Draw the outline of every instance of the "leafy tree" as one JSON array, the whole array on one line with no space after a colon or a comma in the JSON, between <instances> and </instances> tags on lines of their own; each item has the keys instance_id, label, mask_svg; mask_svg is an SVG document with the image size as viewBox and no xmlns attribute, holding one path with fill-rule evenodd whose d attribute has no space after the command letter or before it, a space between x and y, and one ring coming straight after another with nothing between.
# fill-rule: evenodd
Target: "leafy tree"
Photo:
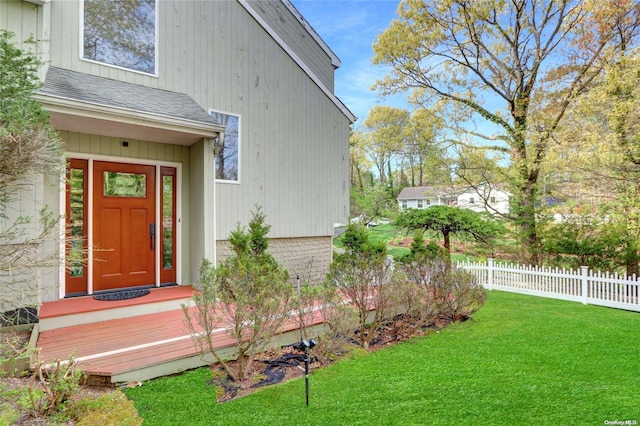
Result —
<instances>
[{"instance_id":1,"label":"leafy tree","mask_svg":"<svg viewBox=\"0 0 640 426\"><path fill-rule=\"evenodd\" d=\"M350 174L351 188L354 188L359 194L365 191L366 176L371 175L368 171L372 166L366 155L366 145L364 132L357 130L351 132L349 140L350 148L349 152L351 169Z\"/></svg>"},{"instance_id":2,"label":"leafy tree","mask_svg":"<svg viewBox=\"0 0 640 426\"><path fill-rule=\"evenodd\" d=\"M9 198L18 191L19 187L28 177L40 172L58 172L64 165L60 139L49 123L49 115L33 97L42 85L38 78L38 71L41 63L33 53L19 49L13 41L14 34L0 29L0 135L2 143L0 157L0 206L5 207Z\"/></svg>"},{"instance_id":3,"label":"leafy tree","mask_svg":"<svg viewBox=\"0 0 640 426\"><path fill-rule=\"evenodd\" d=\"M405 129L406 135L406 142L402 154L409 164L410 186L422 186L428 183L433 184L443 184L450 183L450 170L446 155L446 147L439 146L437 139L444 125L434 112L426 109L419 109L411 114L410 121Z\"/></svg>"},{"instance_id":4,"label":"leafy tree","mask_svg":"<svg viewBox=\"0 0 640 426\"><path fill-rule=\"evenodd\" d=\"M582 215L568 217L561 223L549 225L543 235L543 247L547 263L563 267L576 268L587 266L594 270L607 271L615 271L620 265L620 260L624 258L624 247L622 235L616 225L605 223L595 217Z\"/></svg>"},{"instance_id":5,"label":"leafy tree","mask_svg":"<svg viewBox=\"0 0 640 426\"><path fill-rule=\"evenodd\" d=\"M589 92L582 96L569 112L560 132L564 144L552 147L543 177L552 193L567 201L566 205L554 209L556 213L562 213L565 221L599 222L599 226L591 231L592 241L612 241L613 234L619 247L616 265L625 267L628 275L638 274L640 257L640 206L637 189L640 182L640 107L637 102L640 92L640 77L637 70L640 65L640 53L637 48L626 52L615 61L607 65ZM547 234L553 242L553 235Z\"/></svg>"},{"instance_id":6,"label":"leafy tree","mask_svg":"<svg viewBox=\"0 0 640 426\"><path fill-rule=\"evenodd\" d=\"M397 203L390 193L388 189L381 184L377 182L370 186L363 192L357 192L352 187L352 192L353 206L352 213L361 216L365 225L367 225L378 218L387 217L391 216L397 209Z\"/></svg>"},{"instance_id":7,"label":"leafy tree","mask_svg":"<svg viewBox=\"0 0 640 426\"><path fill-rule=\"evenodd\" d=\"M383 95L411 91L410 100L421 106L441 104L453 131L471 140L482 141L493 149L509 156L511 191L514 195L513 208L523 247L531 263L539 264L539 239L536 216L540 172L550 145L567 110L574 100L589 88L604 66L619 54L621 46L631 46L635 41L640 20L640 7L637 2L624 0L608 2L580 2L558 1L541 3L533 0L471 2L460 0L433 2L422 0L403 0L398 9L398 16L374 44L374 63L391 67L390 74L376 85Z\"/></svg>"},{"instance_id":8,"label":"leafy tree","mask_svg":"<svg viewBox=\"0 0 640 426\"><path fill-rule=\"evenodd\" d=\"M55 234L59 218L42 206L38 218L25 216L14 201L19 197L22 190L46 172L58 177L64 168L64 158L59 137L48 121L49 115L33 97L41 84L38 78L38 70L41 63L33 53L16 47L12 33L0 29L0 222L4 223L0 229L0 276L4 282L0 300L4 311L7 296L13 304L20 285L20 275L24 281L32 280L25 276L43 267L58 264L58 253L41 250L43 242L59 238Z\"/></svg>"},{"instance_id":9,"label":"leafy tree","mask_svg":"<svg viewBox=\"0 0 640 426\"><path fill-rule=\"evenodd\" d=\"M407 231L426 230L434 230L443 236L443 245L449 256L450 261L451 245L450 241L452 234L461 237L470 237L477 241L487 243L491 241L502 232L501 226L490 216L477 213L471 210L441 205L437 205L424 209L409 209L401 212L398 218L394 221L394 225Z\"/></svg>"},{"instance_id":10,"label":"leafy tree","mask_svg":"<svg viewBox=\"0 0 640 426\"><path fill-rule=\"evenodd\" d=\"M381 183L393 189L393 171L392 171L394 159L401 150L405 143L405 129L409 123L410 117L407 110L386 106L375 106L370 110L364 123L366 153L377 170Z\"/></svg>"}]
</instances>

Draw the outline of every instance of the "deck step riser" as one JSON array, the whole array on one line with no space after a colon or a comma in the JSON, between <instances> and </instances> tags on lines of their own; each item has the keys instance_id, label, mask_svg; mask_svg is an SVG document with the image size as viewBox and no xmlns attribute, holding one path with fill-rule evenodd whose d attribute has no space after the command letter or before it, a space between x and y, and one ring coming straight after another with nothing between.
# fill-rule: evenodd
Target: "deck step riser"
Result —
<instances>
[{"instance_id":1,"label":"deck step riser","mask_svg":"<svg viewBox=\"0 0 640 426\"><path fill-rule=\"evenodd\" d=\"M45 331L69 327L79 325L83 325L118 319L125 318L130 318L153 313L164 312L181 309L182 305L190 305L190 299L180 299L144 304L142 305L119 307L90 312L86 312L46 318L40 318L40 331Z\"/></svg>"}]
</instances>

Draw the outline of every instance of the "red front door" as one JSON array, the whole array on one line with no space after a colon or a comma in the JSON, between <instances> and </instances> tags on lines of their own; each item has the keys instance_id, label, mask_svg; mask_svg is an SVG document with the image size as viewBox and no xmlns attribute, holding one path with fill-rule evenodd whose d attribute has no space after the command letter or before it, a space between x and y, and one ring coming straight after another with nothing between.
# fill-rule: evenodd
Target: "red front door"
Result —
<instances>
[{"instance_id":1,"label":"red front door","mask_svg":"<svg viewBox=\"0 0 640 426\"><path fill-rule=\"evenodd\" d=\"M96 291L155 284L155 250L157 249L155 215L155 167L151 166L94 161L93 166L94 183L93 188L93 258L93 290Z\"/></svg>"}]
</instances>

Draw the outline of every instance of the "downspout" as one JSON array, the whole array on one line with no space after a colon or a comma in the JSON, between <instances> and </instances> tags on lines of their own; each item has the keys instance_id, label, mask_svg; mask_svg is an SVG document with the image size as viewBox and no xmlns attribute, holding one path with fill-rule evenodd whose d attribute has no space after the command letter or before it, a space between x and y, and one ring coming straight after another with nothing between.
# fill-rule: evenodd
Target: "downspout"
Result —
<instances>
[{"instance_id":1,"label":"downspout","mask_svg":"<svg viewBox=\"0 0 640 426\"><path fill-rule=\"evenodd\" d=\"M223 147L224 141L224 132L220 132L218 137L212 139L213 161L214 172L213 191L213 228L212 226L213 234L213 249L212 251L213 257L212 261L215 268L217 265L217 208L216 191L217 185L216 178L217 174L216 165L216 159L219 153Z\"/></svg>"}]
</instances>

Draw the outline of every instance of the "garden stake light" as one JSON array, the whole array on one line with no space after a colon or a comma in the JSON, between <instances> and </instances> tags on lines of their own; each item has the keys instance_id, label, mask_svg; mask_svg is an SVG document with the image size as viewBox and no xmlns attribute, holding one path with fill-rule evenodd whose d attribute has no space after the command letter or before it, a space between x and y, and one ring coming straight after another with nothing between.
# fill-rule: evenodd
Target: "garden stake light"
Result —
<instances>
[{"instance_id":1,"label":"garden stake light","mask_svg":"<svg viewBox=\"0 0 640 426\"><path fill-rule=\"evenodd\" d=\"M310 354L309 352L311 348L315 347L317 343L314 339L306 340L303 339L300 343L295 346L296 349L301 351L304 350L305 356L304 360L305 362L305 377L306 399L306 405L309 406L309 374Z\"/></svg>"}]
</instances>

